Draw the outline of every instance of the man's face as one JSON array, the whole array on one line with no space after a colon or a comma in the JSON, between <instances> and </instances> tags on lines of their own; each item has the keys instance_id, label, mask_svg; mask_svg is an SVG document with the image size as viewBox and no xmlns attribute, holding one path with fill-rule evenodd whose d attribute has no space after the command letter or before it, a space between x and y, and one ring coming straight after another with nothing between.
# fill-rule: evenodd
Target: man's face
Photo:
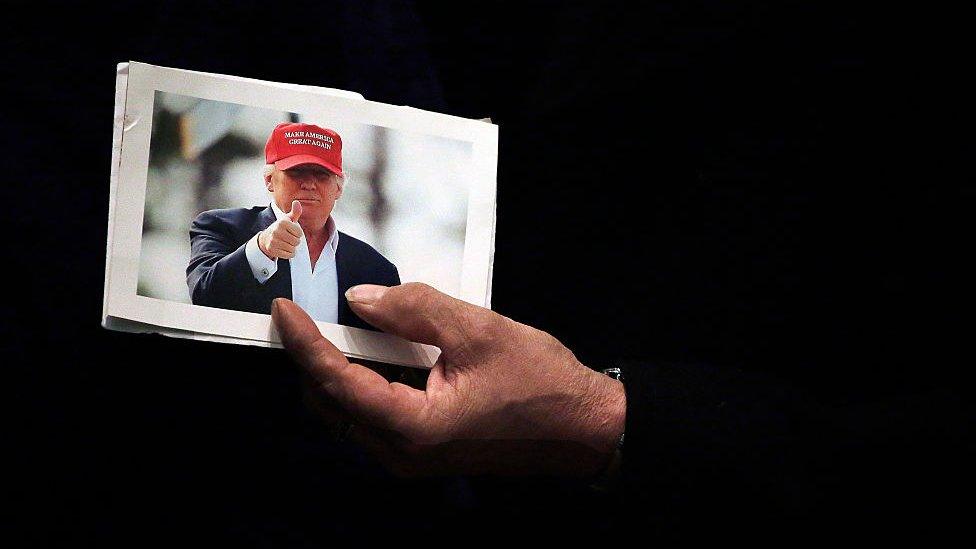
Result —
<instances>
[{"instance_id":1,"label":"man's face","mask_svg":"<svg viewBox=\"0 0 976 549\"><path fill-rule=\"evenodd\" d=\"M304 208L300 222L325 223L333 210L335 202L341 194L336 176L324 168L314 164L301 164L287 170L274 170L270 176L266 178L266 188L273 193L276 205L285 213L290 213L293 200L299 200Z\"/></svg>"}]
</instances>

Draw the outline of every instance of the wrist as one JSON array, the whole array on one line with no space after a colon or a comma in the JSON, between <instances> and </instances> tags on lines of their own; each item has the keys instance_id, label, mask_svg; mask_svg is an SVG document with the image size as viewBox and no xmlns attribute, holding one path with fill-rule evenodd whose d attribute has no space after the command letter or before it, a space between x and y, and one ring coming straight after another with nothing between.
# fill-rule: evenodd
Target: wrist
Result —
<instances>
[{"instance_id":1,"label":"wrist","mask_svg":"<svg viewBox=\"0 0 976 549\"><path fill-rule=\"evenodd\" d=\"M614 434L612 439L613 449L607 456L605 464L589 486L593 489L602 492L612 490L619 480L622 458L621 450L624 443L624 433L626 426L626 393L620 368L609 368L600 370L599 375L608 380L609 394L605 410L610 433Z\"/></svg>"},{"instance_id":2,"label":"wrist","mask_svg":"<svg viewBox=\"0 0 976 549\"><path fill-rule=\"evenodd\" d=\"M589 445L602 453L613 454L617 449L625 430L626 418L626 393L622 382L601 373L592 370L591 378L593 397L590 402L592 409L588 415L591 422L592 439Z\"/></svg>"}]
</instances>

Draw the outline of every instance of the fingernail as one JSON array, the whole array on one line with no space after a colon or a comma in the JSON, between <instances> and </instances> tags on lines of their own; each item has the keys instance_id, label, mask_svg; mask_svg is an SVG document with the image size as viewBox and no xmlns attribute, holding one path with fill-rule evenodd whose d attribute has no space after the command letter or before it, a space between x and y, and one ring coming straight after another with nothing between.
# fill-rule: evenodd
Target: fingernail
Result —
<instances>
[{"instance_id":1,"label":"fingernail","mask_svg":"<svg viewBox=\"0 0 976 549\"><path fill-rule=\"evenodd\" d=\"M272 302L272 314L276 314L275 313L279 307L279 303L283 298L278 297L280 298L275 298Z\"/></svg>"},{"instance_id":2,"label":"fingernail","mask_svg":"<svg viewBox=\"0 0 976 549\"><path fill-rule=\"evenodd\" d=\"M389 287L377 285L364 284L350 287L345 294L347 301L370 305L381 299Z\"/></svg>"}]
</instances>

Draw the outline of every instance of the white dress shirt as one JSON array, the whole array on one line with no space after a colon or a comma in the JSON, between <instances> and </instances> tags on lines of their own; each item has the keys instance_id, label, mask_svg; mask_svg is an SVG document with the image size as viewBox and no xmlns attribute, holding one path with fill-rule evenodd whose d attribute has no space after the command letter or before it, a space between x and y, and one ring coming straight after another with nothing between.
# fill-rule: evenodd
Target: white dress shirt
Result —
<instances>
[{"instance_id":1,"label":"white dress shirt","mask_svg":"<svg viewBox=\"0 0 976 549\"><path fill-rule=\"evenodd\" d=\"M331 323L338 323L338 282L335 258L338 244L338 233L334 219L330 216L325 227L329 238L313 269L311 263L307 239L302 235L293 258L289 260L291 278L292 300L303 308L313 319ZM277 272L277 262L267 257L258 247L257 234L246 243L245 253L255 279L262 285ZM284 219L286 215L272 201L271 206L278 220Z\"/></svg>"}]
</instances>

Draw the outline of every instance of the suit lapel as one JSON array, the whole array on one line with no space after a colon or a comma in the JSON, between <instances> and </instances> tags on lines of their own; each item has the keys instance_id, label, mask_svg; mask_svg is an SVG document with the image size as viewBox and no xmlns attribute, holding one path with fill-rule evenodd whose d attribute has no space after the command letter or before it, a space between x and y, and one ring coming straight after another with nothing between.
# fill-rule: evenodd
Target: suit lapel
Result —
<instances>
[{"instance_id":1,"label":"suit lapel","mask_svg":"<svg viewBox=\"0 0 976 549\"><path fill-rule=\"evenodd\" d=\"M352 286L353 274L351 271L352 262L346 260L346 253L349 247L342 244L342 233L338 232L337 236L338 240L335 259L336 263L337 282L338 290L338 323L344 325L350 325L349 323L352 319L359 320L352 312L345 297L346 291Z\"/></svg>"},{"instance_id":2,"label":"suit lapel","mask_svg":"<svg viewBox=\"0 0 976 549\"><path fill-rule=\"evenodd\" d=\"M270 205L259 212L252 227L252 234L256 233L265 229L275 222L276 218L271 206Z\"/></svg>"}]
</instances>

